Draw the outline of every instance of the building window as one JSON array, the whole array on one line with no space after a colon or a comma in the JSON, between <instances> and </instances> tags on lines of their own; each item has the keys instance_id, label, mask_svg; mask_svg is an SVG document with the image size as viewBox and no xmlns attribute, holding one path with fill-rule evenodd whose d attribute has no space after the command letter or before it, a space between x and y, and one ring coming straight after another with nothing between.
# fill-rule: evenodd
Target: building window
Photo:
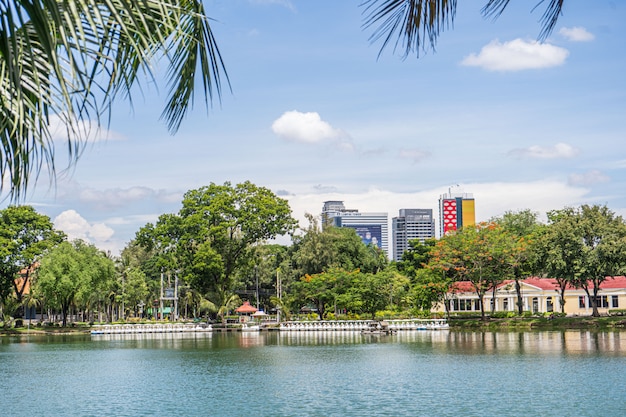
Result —
<instances>
[{"instance_id":1,"label":"building window","mask_svg":"<svg viewBox=\"0 0 626 417\"><path fill-rule=\"evenodd\" d=\"M612 295L612 308L618 308L619 306L618 296L616 295Z\"/></svg>"},{"instance_id":2,"label":"building window","mask_svg":"<svg viewBox=\"0 0 626 417\"><path fill-rule=\"evenodd\" d=\"M596 299L596 307L599 308L608 308L609 304L608 303L608 296L604 295L602 296L597 296ZM591 301L589 304L591 305Z\"/></svg>"},{"instance_id":3,"label":"building window","mask_svg":"<svg viewBox=\"0 0 626 417\"><path fill-rule=\"evenodd\" d=\"M552 312L554 311L552 297L547 297L546 302L546 311L548 312Z\"/></svg>"},{"instance_id":4,"label":"building window","mask_svg":"<svg viewBox=\"0 0 626 417\"><path fill-rule=\"evenodd\" d=\"M585 297L586 296L579 296L579 308L586 308Z\"/></svg>"},{"instance_id":5,"label":"building window","mask_svg":"<svg viewBox=\"0 0 626 417\"><path fill-rule=\"evenodd\" d=\"M508 298L504 298L503 301L503 310L505 311L509 311L508 302L509 301Z\"/></svg>"},{"instance_id":6,"label":"building window","mask_svg":"<svg viewBox=\"0 0 626 417\"><path fill-rule=\"evenodd\" d=\"M537 297L533 297L532 300L532 309L533 313L537 313L539 309L539 302Z\"/></svg>"}]
</instances>

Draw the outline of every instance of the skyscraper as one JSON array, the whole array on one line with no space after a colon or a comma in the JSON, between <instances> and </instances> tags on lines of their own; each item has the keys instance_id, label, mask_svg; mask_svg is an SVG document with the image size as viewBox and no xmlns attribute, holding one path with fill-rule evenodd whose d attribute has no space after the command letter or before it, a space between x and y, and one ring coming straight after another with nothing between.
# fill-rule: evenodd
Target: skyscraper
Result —
<instances>
[{"instance_id":1,"label":"skyscraper","mask_svg":"<svg viewBox=\"0 0 626 417\"><path fill-rule=\"evenodd\" d=\"M432 209L399 209L399 216L392 219L393 253L393 260L400 261L404 252L409 248L408 242L412 240L419 239L422 243L427 239L435 237L435 222Z\"/></svg>"},{"instance_id":2,"label":"skyscraper","mask_svg":"<svg viewBox=\"0 0 626 417\"><path fill-rule=\"evenodd\" d=\"M442 237L448 232L456 230L464 226L475 225L475 209L474 198L472 194L464 193L453 193L450 191L448 193L441 195L439 200L440 222L440 229Z\"/></svg>"},{"instance_id":3,"label":"skyscraper","mask_svg":"<svg viewBox=\"0 0 626 417\"><path fill-rule=\"evenodd\" d=\"M346 209L342 201L325 201L322 211L322 223L323 227L330 225L337 227L348 227L353 228L365 244L372 244L383 250L389 258L388 235L388 214L383 212L365 213L361 213L356 209Z\"/></svg>"}]
</instances>

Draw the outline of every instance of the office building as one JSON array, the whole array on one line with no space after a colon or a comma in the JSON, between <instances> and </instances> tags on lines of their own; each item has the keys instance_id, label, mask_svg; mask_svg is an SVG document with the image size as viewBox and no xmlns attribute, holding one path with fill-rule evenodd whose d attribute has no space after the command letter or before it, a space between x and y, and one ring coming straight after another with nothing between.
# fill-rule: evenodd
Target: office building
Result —
<instances>
[{"instance_id":1,"label":"office building","mask_svg":"<svg viewBox=\"0 0 626 417\"><path fill-rule=\"evenodd\" d=\"M409 241L419 239L422 243L427 239L435 237L435 222L432 209L400 209L398 217L393 217L392 222L393 258L396 261L400 261L404 252L409 248Z\"/></svg>"},{"instance_id":2,"label":"office building","mask_svg":"<svg viewBox=\"0 0 626 417\"><path fill-rule=\"evenodd\" d=\"M453 193L450 191L448 193L441 195L439 200L440 222L440 231L442 236L448 232L456 230L464 226L475 225L475 209L474 198L472 194L464 193Z\"/></svg>"},{"instance_id":3,"label":"office building","mask_svg":"<svg viewBox=\"0 0 626 417\"><path fill-rule=\"evenodd\" d=\"M372 244L383 250L389 258L388 231L388 213L361 213L356 209L346 209L342 201L325 201L322 211L322 227L330 225L337 227L348 227L353 228L365 244Z\"/></svg>"}]
</instances>

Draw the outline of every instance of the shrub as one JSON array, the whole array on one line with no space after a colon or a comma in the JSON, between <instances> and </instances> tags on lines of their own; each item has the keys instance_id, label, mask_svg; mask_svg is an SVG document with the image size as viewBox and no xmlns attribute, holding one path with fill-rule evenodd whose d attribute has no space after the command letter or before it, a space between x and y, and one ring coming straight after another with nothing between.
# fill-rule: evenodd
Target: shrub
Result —
<instances>
[{"instance_id":1,"label":"shrub","mask_svg":"<svg viewBox=\"0 0 626 417\"><path fill-rule=\"evenodd\" d=\"M611 316L622 316L626 315L626 309L612 309L608 311L608 314Z\"/></svg>"}]
</instances>

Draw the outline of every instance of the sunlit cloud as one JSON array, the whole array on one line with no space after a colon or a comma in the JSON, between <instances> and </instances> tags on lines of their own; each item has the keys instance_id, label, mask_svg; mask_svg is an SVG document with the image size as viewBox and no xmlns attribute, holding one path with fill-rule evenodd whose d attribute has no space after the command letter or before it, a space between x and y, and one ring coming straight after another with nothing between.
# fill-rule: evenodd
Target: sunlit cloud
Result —
<instances>
[{"instance_id":1,"label":"sunlit cloud","mask_svg":"<svg viewBox=\"0 0 626 417\"><path fill-rule=\"evenodd\" d=\"M596 37L592 33L588 32L585 28L581 27L574 27L568 28L564 27L559 30L559 34L565 38L570 41L577 42L587 42L592 40Z\"/></svg>"},{"instance_id":2,"label":"sunlit cloud","mask_svg":"<svg viewBox=\"0 0 626 417\"><path fill-rule=\"evenodd\" d=\"M68 240L80 239L93 244L98 245L109 240L115 233L113 229L103 223L90 223L74 210L66 210L59 214L53 221L55 228L61 230L68 236Z\"/></svg>"},{"instance_id":3,"label":"sunlit cloud","mask_svg":"<svg viewBox=\"0 0 626 417\"><path fill-rule=\"evenodd\" d=\"M579 154L579 150L565 143L559 143L550 147L536 145L525 148L520 148L512 150L508 153L511 156L516 158L545 159L567 159L575 157Z\"/></svg>"},{"instance_id":4,"label":"sunlit cloud","mask_svg":"<svg viewBox=\"0 0 626 417\"><path fill-rule=\"evenodd\" d=\"M339 129L335 129L328 123L322 120L320 116L317 112L308 112L304 113L295 110L286 112L273 122L272 127L272 131L278 136L289 141L304 143L317 143L329 140L337 140L341 138L343 134Z\"/></svg>"},{"instance_id":5,"label":"sunlit cloud","mask_svg":"<svg viewBox=\"0 0 626 417\"><path fill-rule=\"evenodd\" d=\"M48 128L54 142L67 142L70 137L74 139L78 137L87 142L112 141L125 140L124 136L114 131L106 129L98 125L96 121L89 120L83 121L76 121L73 125L73 131L69 130L67 122L57 115L52 115L49 119Z\"/></svg>"},{"instance_id":6,"label":"sunlit cloud","mask_svg":"<svg viewBox=\"0 0 626 417\"><path fill-rule=\"evenodd\" d=\"M568 50L551 44L534 41L528 41L520 39L502 43L496 40L483 47L477 55L473 53L463 59L461 65L479 67L491 71L516 71L532 69L548 68L562 65L565 61L569 54Z\"/></svg>"}]
</instances>

